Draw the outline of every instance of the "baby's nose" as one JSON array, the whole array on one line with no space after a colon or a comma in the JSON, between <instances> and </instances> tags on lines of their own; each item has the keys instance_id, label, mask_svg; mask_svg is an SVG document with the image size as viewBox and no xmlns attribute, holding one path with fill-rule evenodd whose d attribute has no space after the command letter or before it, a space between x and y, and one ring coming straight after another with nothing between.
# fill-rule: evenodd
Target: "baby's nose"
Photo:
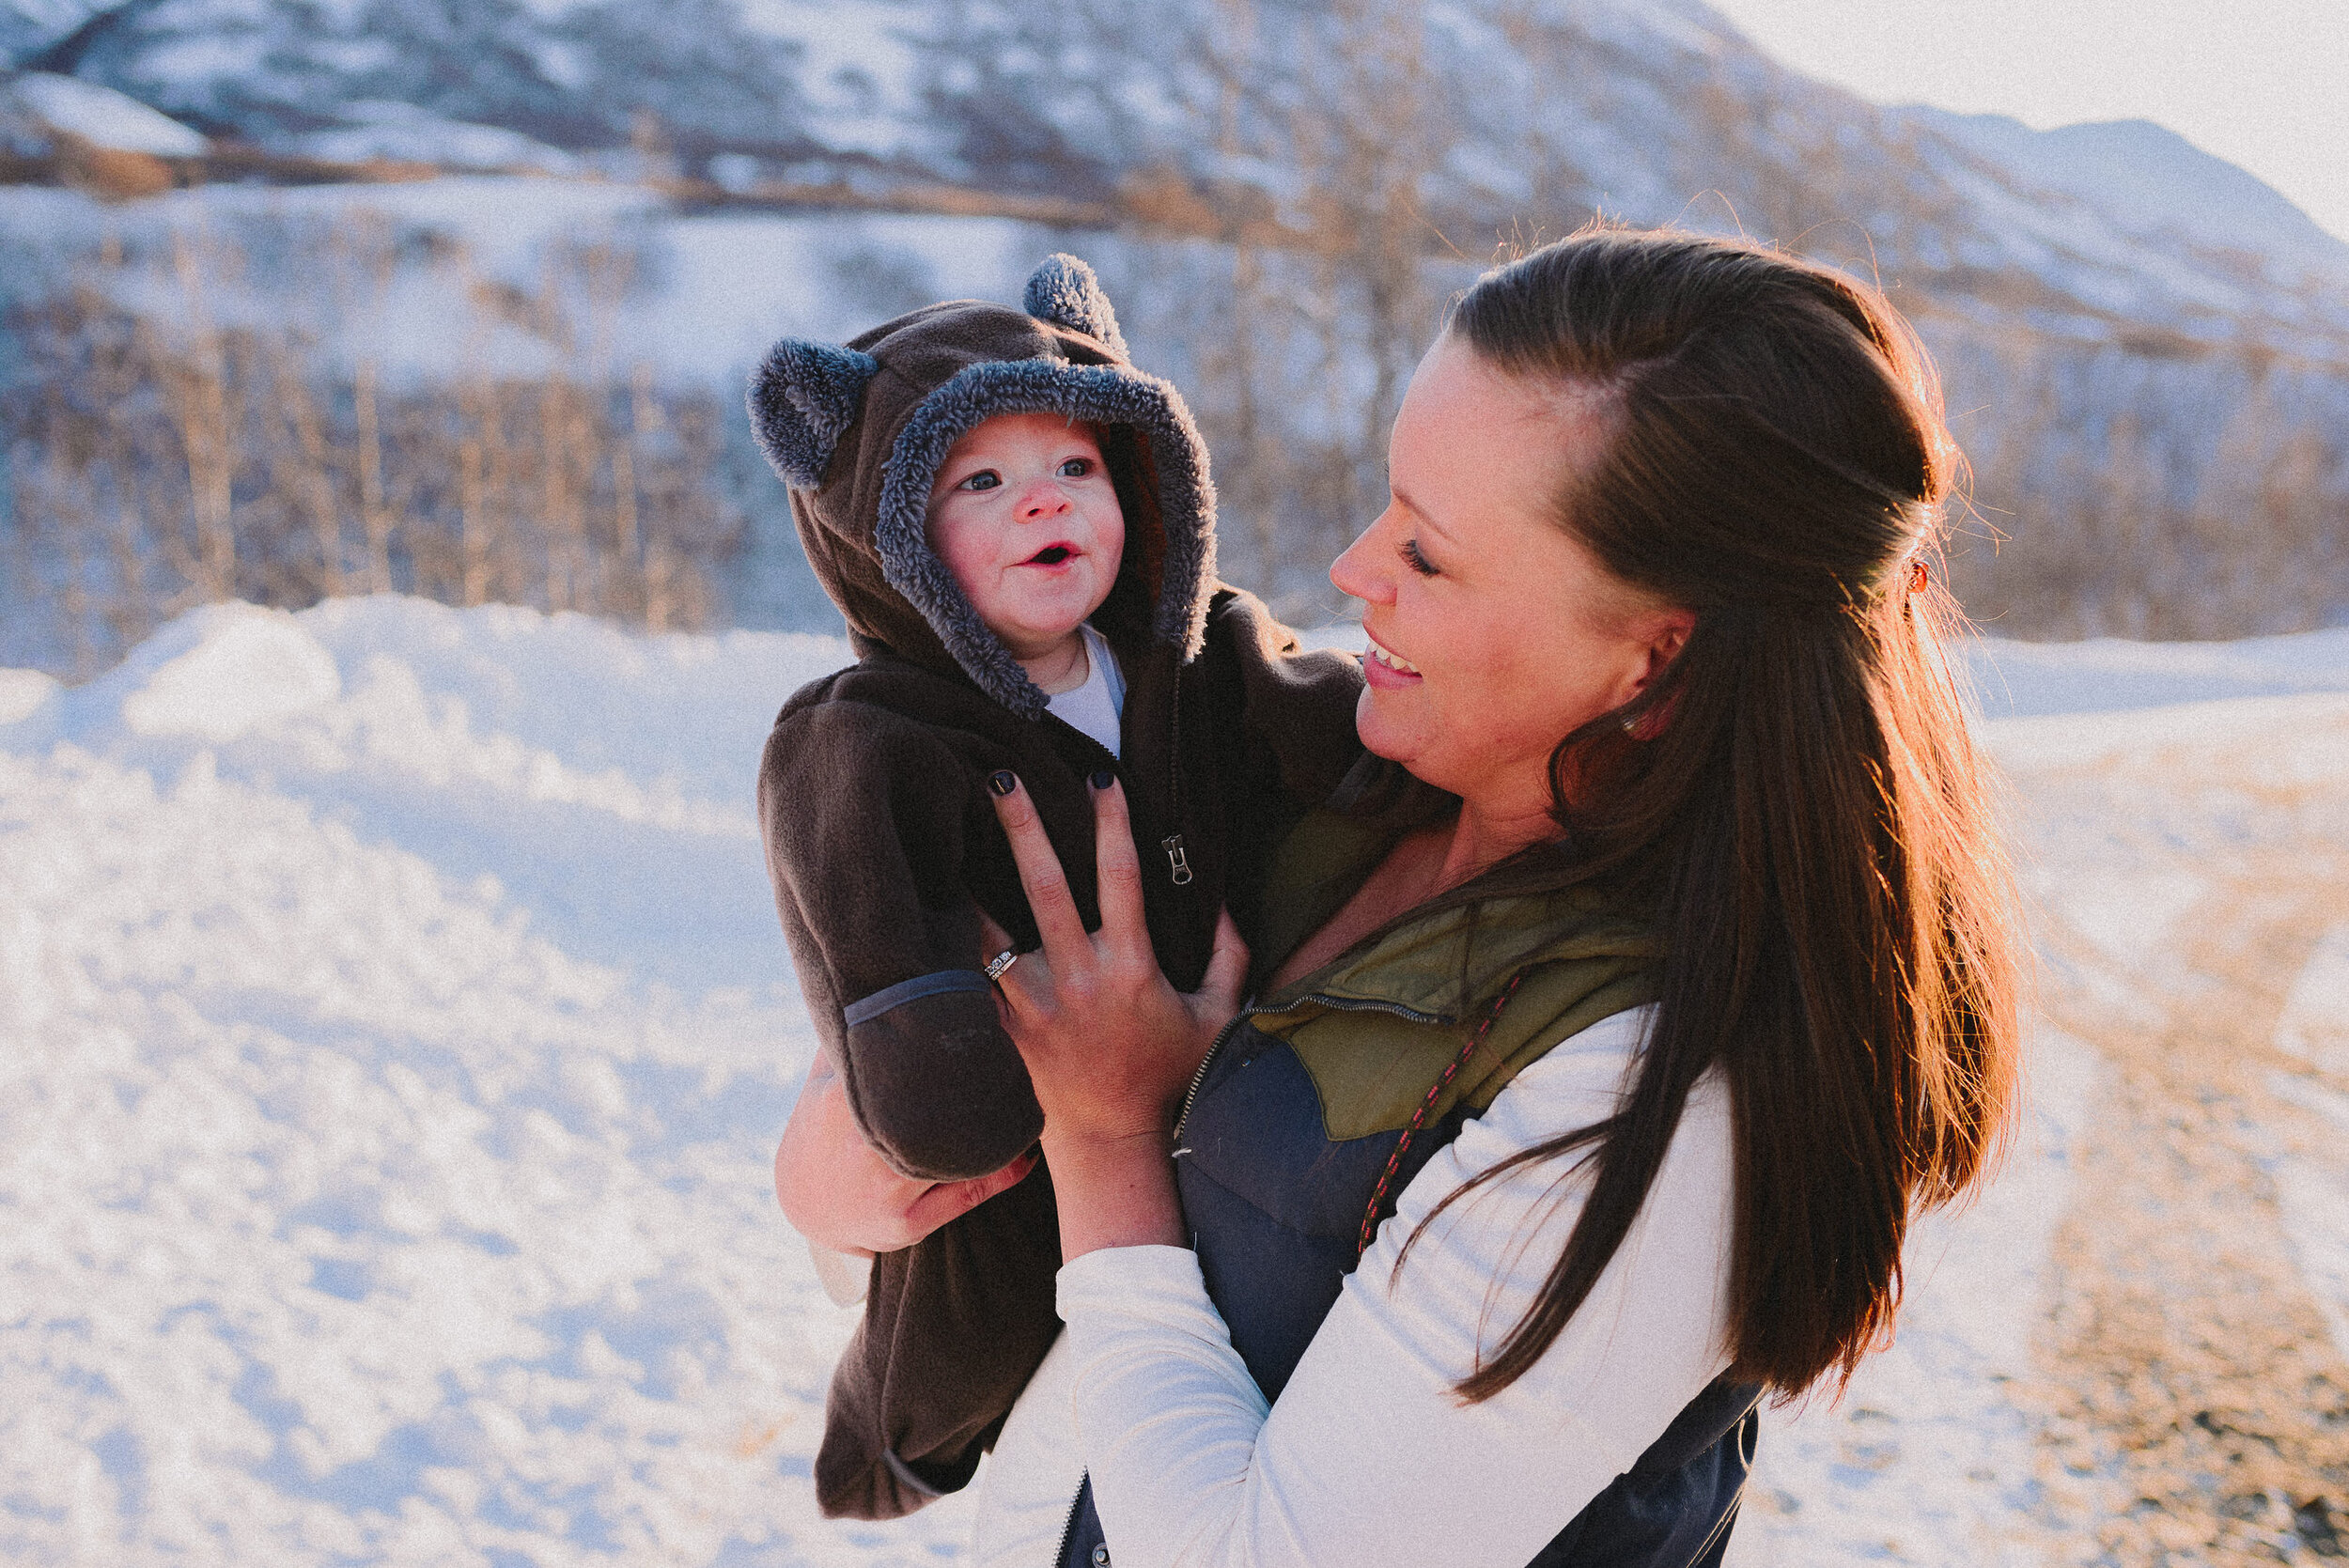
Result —
<instances>
[{"instance_id":1,"label":"baby's nose","mask_svg":"<svg viewBox=\"0 0 2349 1568\"><path fill-rule=\"evenodd\" d=\"M1021 498L1020 516L1033 519L1057 515L1069 509L1070 504L1068 497L1057 483L1049 478L1034 482Z\"/></svg>"}]
</instances>

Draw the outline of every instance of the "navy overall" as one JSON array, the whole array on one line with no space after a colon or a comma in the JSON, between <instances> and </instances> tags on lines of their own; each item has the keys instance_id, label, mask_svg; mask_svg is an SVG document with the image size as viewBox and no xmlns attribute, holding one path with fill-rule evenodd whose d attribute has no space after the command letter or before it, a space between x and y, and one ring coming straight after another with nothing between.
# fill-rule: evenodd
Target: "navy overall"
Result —
<instances>
[{"instance_id":1,"label":"navy overall","mask_svg":"<svg viewBox=\"0 0 2349 1568\"><path fill-rule=\"evenodd\" d=\"M1642 932L1581 891L1487 901L1402 921L1377 939L1243 1013L1210 1053L1190 1095L1177 1138L1178 1188L1206 1281L1238 1352L1268 1401L1277 1398L1353 1268L1374 1194L1382 1219L1409 1179L1527 1063L1569 1034L1654 997L1654 949ZM1704 1389L1626 1470L1568 1519L1528 1568L1717 1568L1756 1445L1758 1389L1721 1380ZM1100 1568L1112 1560L1087 1484L1077 1499L1060 1558L1062 1568ZM1381 1180L1415 1110L1423 1115L1392 1175Z\"/></svg>"}]
</instances>

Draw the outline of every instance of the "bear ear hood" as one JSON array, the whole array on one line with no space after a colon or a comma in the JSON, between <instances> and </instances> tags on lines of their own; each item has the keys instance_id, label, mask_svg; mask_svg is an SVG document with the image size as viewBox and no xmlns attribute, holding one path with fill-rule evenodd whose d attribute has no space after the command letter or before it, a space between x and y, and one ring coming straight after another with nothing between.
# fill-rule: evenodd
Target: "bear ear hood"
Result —
<instances>
[{"instance_id":1,"label":"bear ear hood","mask_svg":"<svg viewBox=\"0 0 2349 1568\"><path fill-rule=\"evenodd\" d=\"M818 488L838 442L854 423L867 384L879 368L874 358L855 350L786 337L772 348L754 377L749 405L754 432L770 464L788 485L801 489Z\"/></svg>"},{"instance_id":2,"label":"bear ear hood","mask_svg":"<svg viewBox=\"0 0 2349 1568\"><path fill-rule=\"evenodd\" d=\"M1201 647L1214 575L1214 496L1204 442L1173 385L1133 368L1107 295L1084 261L1056 254L1029 278L1020 312L975 301L944 302L894 319L840 347L786 338L769 352L749 387L749 415L762 449L790 489L794 521L812 567L846 617L860 654L878 644L919 664L966 675L989 696L1025 717L1041 718L1048 700L976 611L927 541L926 514L935 475L956 442L986 418L1036 411L1098 426L1126 519L1127 542L1116 583L1095 621L1121 647L1141 640L1170 645L1187 662Z\"/></svg>"},{"instance_id":3,"label":"bear ear hood","mask_svg":"<svg viewBox=\"0 0 2349 1568\"><path fill-rule=\"evenodd\" d=\"M1030 277L1023 294L1023 307L1030 316L1067 327L1093 337L1121 360L1130 357L1106 294L1090 266L1079 258L1061 252L1047 258Z\"/></svg>"}]
</instances>

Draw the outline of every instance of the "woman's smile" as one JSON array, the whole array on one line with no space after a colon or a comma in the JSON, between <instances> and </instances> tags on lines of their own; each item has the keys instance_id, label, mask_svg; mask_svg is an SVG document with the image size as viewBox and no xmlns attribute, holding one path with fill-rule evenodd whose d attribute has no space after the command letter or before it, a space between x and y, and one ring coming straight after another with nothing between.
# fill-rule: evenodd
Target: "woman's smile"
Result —
<instances>
[{"instance_id":1,"label":"woman's smile","mask_svg":"<svg viewBox=\"0 0 2349 1568\"><path fill-rule=\"evenodd\" d=\"M1395 655L1366 631L1365 676L1375 685L1396 686L1421 678L1417 666Z\"/></svg>"}]
</instances>

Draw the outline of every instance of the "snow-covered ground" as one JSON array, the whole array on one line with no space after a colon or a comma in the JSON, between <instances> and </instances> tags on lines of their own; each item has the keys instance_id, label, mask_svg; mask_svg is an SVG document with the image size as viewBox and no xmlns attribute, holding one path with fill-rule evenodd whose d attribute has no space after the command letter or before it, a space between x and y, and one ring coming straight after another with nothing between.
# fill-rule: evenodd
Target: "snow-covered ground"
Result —
<instances>
[{"instance_id":1,"label":"snow-covered ground","mask_svg":"<svg viewBox=\"0 0 2349 1568\"><path fill-rule=\"evenodd\" d=\"M888 1528L820 1522L806 1483L830 1361L848 1330L772 1207L768 1156L812 1047L768 899L749 792L757 746L783 694L847 657L835 640L781 633L641 637L577 617L373 598L288 614L231 606L190 613L86 687L0 671L0 1560L54 1563L915 1563L957 1557L968 1514L956 1498ZM2112 1478L2046 1462L2020 1383L2042 1377L2049 1261L2111 1069L2092 1043L2047 1027L2036 1035L2030 1116L1999 1186L1920 1235L1902 1335L1837 1405L1774 1418L1735 1562L2055 1563L2068 1521L2095 1514ZM2030 802L2046 779L2174 774L2190 754L2216 823L2279 784L2349 797L2349 641L2330 633L2216 649L1991 646L1980 656L2005 682L1988 735ZM2277 1026L2278 1070L2314 1116L2341 1115L2349 924L2319 942ZM2120 851L2127 823L2107 823L2032 885L2123 952L2159 946L2165 905ZM2283 1148L2272 1167L2299 1270L2349 1358L2349 1267L2327 1164Z\"/></svg>"}]
</instances>

